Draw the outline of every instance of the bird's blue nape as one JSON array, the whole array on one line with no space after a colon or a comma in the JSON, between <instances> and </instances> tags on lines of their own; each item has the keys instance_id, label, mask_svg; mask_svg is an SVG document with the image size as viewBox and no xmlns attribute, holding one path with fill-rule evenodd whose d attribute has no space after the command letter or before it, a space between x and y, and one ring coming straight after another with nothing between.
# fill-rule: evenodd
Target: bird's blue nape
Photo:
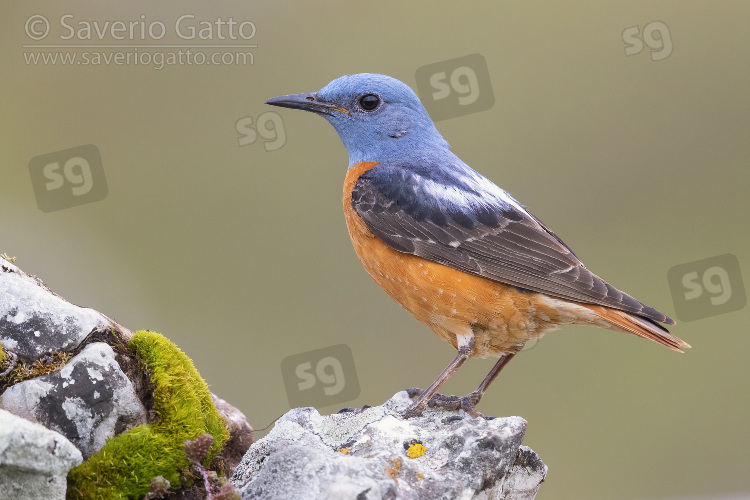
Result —
<instances>
[{"instance_id":1,"label":"bird's blue nape","mask_svg":"<svg viewBox=\"0 0 750 500\"><path fill-rule=\"evenodd\" d=\"M402 82L386 75L364 73L343 76L334 80L315 94L316 99L338 107L339 111L323 115L335 128L348 151L350 166L362 161L381 162L398 158L403 161L433 158L437 155L447 153L452 158L448 144L439 133L418 97L411 88ZM378 103L373 109L366 109L371 103ZM370 101L361 100L366 96Z\"/></svg>"}]
</instances>

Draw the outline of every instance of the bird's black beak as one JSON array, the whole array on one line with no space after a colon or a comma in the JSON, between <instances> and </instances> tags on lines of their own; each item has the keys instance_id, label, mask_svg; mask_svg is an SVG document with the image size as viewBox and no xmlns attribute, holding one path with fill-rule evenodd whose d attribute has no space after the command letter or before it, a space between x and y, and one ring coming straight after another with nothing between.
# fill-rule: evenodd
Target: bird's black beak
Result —
<instances>
[{"instance_id":1,"label":"bird's black beak","mask_svg":"<svg viewBox=\"0 0 750 500\"><path fill-rule=\"evenodd\" d=\"M305 110L320 114L333 115L334 111L348 114L347 110L318 98L317 94L313 93L303 93L301 94L295 94L278 96L267 100L266 104L282 107Z\"/></svg>"}]
</instances>

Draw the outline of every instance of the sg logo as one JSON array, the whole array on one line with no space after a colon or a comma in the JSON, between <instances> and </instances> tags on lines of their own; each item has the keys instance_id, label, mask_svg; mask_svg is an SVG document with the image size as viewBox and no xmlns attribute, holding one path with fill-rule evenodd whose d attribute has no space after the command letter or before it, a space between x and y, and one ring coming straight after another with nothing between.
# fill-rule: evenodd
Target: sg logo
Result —
<instances>
[{"instance_id":1,"label":"sg logo","mask_svg":"<svg viewBox=\"0 0 750 500\"><path fill-rule=\"evenodd\" d=\"M746 304L746 295L737 257L731 254L727 254L689 263L675 266L668 271L668 277L677 315L680 320L690 321L742 309Z\"/></svg>"},{"instance_id":2,"label":"sg logo","mask_svg":"<svg viewBox=\"0 0 750 500\"><path fill-rule=\"evenodd\" d=\"M326 406L353 400L359 396L360 390L351 349L345 343L286 357L281 362L282 373L290 407L319 406Z\"/></svg>"},{"instance_id":3,"label":"sg logo","mask_svg":"<svg viewBox=\"0 0 750 500\"><path fill-rule=\"evenodd\" d=\"M641 38L639 26L630 27L625 29L622 34L622 38L626 45L625 50L625 55L629 56L638 54L642 52L644 48L644 44L649 47L652 61L659 61L665 59L671 55L673 48L670 32L666 24L660 21L654 21L644 26Z\"/></svg>"},{"instance_id":4,"label":"sg logo","mask_svg":"<svg viewBox=\"0 0 750 500\"><path fill-rule=\"evenodd\" d=\"M431 117L435 121L456 117L489 109L494 105L494 96L486 60L479 53L423 66L416 71L416 82L419 95Z\"/></svg>"},{"instance_id":5,"label":"sg logo","mask_svg":"<svg viewBox=\"0 0 750 500\"><path fill-rule=\"evenodd\" d=\"M29 163L29 169L37 203L42 212L48 212L97 201L104 199L108 193L108 189L99 150L96 146L90 144L35 157Z\"/></svg>"},{"instance_id":6,"label":"sg logo","mask_svg":"<svg viewBox=\"0 0 750 500\"><path fill-rule=\"evenodd\" d=\"M438 91L432 92L432 100L437 101L449 97L453 90L458 94L458 101L461 106L469 105L475 102L478 98L480 94L476 73L469 66L460 66L452 71L449 79L447 74L443 71L433 74L430 78L430 85Z\"/></svg>"},{"instance_id":7,"label":"sg logo","mask_svg":"<svg viewBox=\"0 0 750 500\"><path fill-rule=\"evenodd\" d=\"M263 144L266 151L274 151L282 147L286 141L286 135L281 116L270 110L259 115L255 123L252 117L240 118L236 123L236 131L240 136L238 139L239 146L250 145L256 143L259 136L263 140Z\"/></svg>"}]
</instances>

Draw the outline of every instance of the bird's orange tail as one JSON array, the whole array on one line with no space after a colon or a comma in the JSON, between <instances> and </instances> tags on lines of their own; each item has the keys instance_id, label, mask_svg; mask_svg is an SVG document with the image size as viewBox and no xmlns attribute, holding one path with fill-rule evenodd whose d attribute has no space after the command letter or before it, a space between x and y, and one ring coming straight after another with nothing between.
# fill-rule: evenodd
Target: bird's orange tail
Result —
<instances>
[{"instance_id":1,"label":"bird's orange tail","mask_svg":"<svg viewBox=\"0 0 750 500\"><path fill-rule=\"evenodd\" d=\"M585 305L598 316L618 328L622 330L656 342L672 350L679 352L683 352L681 348L690 348L690 345L671 333L665 328L657 323L647 319L622 311L601 306L591 305Z\"/></svg>"}]
</instances>

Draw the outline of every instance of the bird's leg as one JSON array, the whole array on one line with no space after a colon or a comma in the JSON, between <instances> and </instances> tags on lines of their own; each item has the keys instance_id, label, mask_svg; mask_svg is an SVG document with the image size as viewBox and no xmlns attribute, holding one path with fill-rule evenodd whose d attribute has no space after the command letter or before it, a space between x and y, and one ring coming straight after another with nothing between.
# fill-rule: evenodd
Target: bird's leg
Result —
<instances>
[{"instance_id":1,"label":"bird's leg","mask_svg":"<svg viewBox=\"0 0 750 500\"><path fill-rule=\"evenodd\" d=\"M501 356L488 374L473 392L463 397L468 399L472 402L474 407L478 404L489 386L495 379L510 360L514 357L516 353L506 353Z\"/></svg>"},{"instance_id":2,"label":"bird's leg","mask_svg":"<svg viewBox=\"0 0 750 500\"><path fill-rule=\"evenodd\" d=\"M507 363L515 356L515 353L509 353L501 356L488 374L474 391L462 397L447 395L435 394L429 401L429 406L436 406L451 410L463 409L467 413L476 418L484 415L476 410L476 406L480 401L489 386L499 374Z\"/></svg>"},{"instance_id":3,"label":"bird's leg","mask_svg":"<svg viewBox=\"0 0 750 500\"><path fill-rule=\"evenodd\" d=\"M423 391L412 389L408 390L410 396L419 393L417 400L401 414L403 418L409 418L421 416L422 412L427 405L436 393L440 386L449 379L468 358L474 347L474 339L473 335L457 335L458 351L456 356L440 374L432 384L427 389Z\"/></svg>"}]
</instances>

